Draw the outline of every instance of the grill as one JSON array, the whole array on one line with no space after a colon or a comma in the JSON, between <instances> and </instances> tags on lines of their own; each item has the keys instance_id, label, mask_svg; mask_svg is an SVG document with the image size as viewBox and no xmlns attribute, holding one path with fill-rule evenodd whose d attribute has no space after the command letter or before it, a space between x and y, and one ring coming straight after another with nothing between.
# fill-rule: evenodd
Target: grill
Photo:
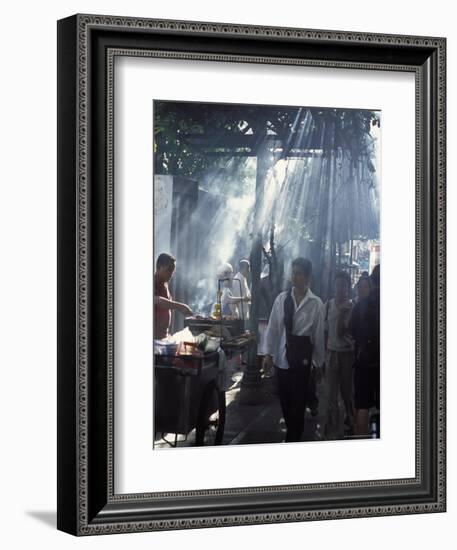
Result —
<instances>
[{"instance_id":1,"label":"grill","mask_svg":"<svg viewBox=\"0 0 457 550\"><path fill-rule=\"evenodd\" d=\"M231 337L239 336L245 332L244 319L224 319L200 318L190 317L185 319L184 323L186 327L188 327L193 335L196 335L211 329L222 327L222 333L228 331Z\"/></svg>"}]
</instances>

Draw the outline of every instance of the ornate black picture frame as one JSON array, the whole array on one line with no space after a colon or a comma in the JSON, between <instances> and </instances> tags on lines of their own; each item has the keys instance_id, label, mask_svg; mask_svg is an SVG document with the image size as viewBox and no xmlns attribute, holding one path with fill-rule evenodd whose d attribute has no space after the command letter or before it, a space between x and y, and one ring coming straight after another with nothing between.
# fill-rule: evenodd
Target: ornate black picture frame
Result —
<instances>
[{"instance_id":1,"label":"ornate black picture frame","mask_svg":"<svg viewBox=\"0 0 457 550\"><path fill-rule=\"evenodd\" d=\"M90 15L77 15L58 21L58 528L71 534L83 535L359 517L445 511L445 154L446 92L445 75L446 43L444 38L247 26L230 24L144 19ZM416 474L414 478L385 480L159 493L115 494L113 480L113 265L113 136L114 58L121 55L150 56L179 59L346 68L404 71L415 74L416 104L416 397Z\"/></svg>"}]
</instances>

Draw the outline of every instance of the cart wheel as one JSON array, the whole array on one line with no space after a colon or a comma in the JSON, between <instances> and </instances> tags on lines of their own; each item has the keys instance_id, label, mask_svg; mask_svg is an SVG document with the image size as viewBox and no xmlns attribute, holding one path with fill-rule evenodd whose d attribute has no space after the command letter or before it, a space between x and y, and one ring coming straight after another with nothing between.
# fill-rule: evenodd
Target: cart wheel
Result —
<instances>
[{"instance_id":1,"label":"cart wheel","mask_svg":"<svg viewBox=\"0 0 457 550\"><path fill-rule=\"evenodd\" d=\"M218 388L215 383L210 383L206 389L202 398L199 410L196 428L196 446L221 445L224 431L226 410L225 397L225 393Z\"/></svg>"}]
</instances>

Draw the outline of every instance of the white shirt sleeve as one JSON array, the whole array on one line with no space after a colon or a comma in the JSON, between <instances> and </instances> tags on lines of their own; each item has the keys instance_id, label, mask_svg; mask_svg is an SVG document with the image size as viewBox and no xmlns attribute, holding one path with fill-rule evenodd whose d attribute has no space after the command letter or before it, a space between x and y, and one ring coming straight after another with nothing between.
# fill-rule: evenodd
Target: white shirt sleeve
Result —
<instances>
[{"instance_id":1,"label":"white shirt sleeve","mask_svg":"<svg viewBox=\"0 0 457 550\"><path fill-rule=\"evenodd\" d=\"M244 295L246 297L249 299L251 298L251 294L246 278L243 277Z\"/></svg>"},{"instance_id":2,"label":"white shirt sleeve","mask_svg":"<svg viewBox=\"0 0 457 550\"><path fill-rule=\"evenodd\" d=\"M268 355L275 356L278 349L279 344L281 336L280 325L281 320L282 322L282 317L280 314L280 295L275 300L270 315L269 320L265 334L265 338L264 353Z\"/></svg>"},{"instance_id":3,"label":"white shirt sleeve","mask_svg":"<svg viewBox=\"0 0 457 550\"><path fill-rule=\"evenodd\" d=\"M316 317L314 321L312 330L311 339L313 346L313 361L318 368L322 367L325 361L325 354L324 331L325 308L323 304L319 303L318 309Z\"/></svg>"},{"instance_id":4,"label":"white shirt sleeve","mask_svg":"<svg viewBox=\"0 0 457 550\"><path fill-rule=\"evenodd\" d=\"M247 282L246 277L245 277L239 272L235 275L234 280L236 280L237 281L234 285L234 289L236 293L241 292L241 297L244 297L251 298L251 294ZM237 284L239 280L241 284L241 285Z\"/></svg>"}]
</instances>

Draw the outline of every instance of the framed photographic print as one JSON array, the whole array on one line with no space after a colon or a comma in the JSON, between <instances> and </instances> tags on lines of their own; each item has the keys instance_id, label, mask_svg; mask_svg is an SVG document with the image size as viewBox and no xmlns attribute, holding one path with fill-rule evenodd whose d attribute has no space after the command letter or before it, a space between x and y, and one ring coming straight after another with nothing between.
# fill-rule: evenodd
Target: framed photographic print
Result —
<instances>
[{"instance_id":1,"label":"framed photographic print","mask_svg":"<svg viewBox=\"0 0 457 550\"><path fill-rule=\"evenodd\" d=\"M58 529L82 535L445 511L445 38L434 38L85 15L76 15L58 22Z\"/></svg>"}]
</instances>

